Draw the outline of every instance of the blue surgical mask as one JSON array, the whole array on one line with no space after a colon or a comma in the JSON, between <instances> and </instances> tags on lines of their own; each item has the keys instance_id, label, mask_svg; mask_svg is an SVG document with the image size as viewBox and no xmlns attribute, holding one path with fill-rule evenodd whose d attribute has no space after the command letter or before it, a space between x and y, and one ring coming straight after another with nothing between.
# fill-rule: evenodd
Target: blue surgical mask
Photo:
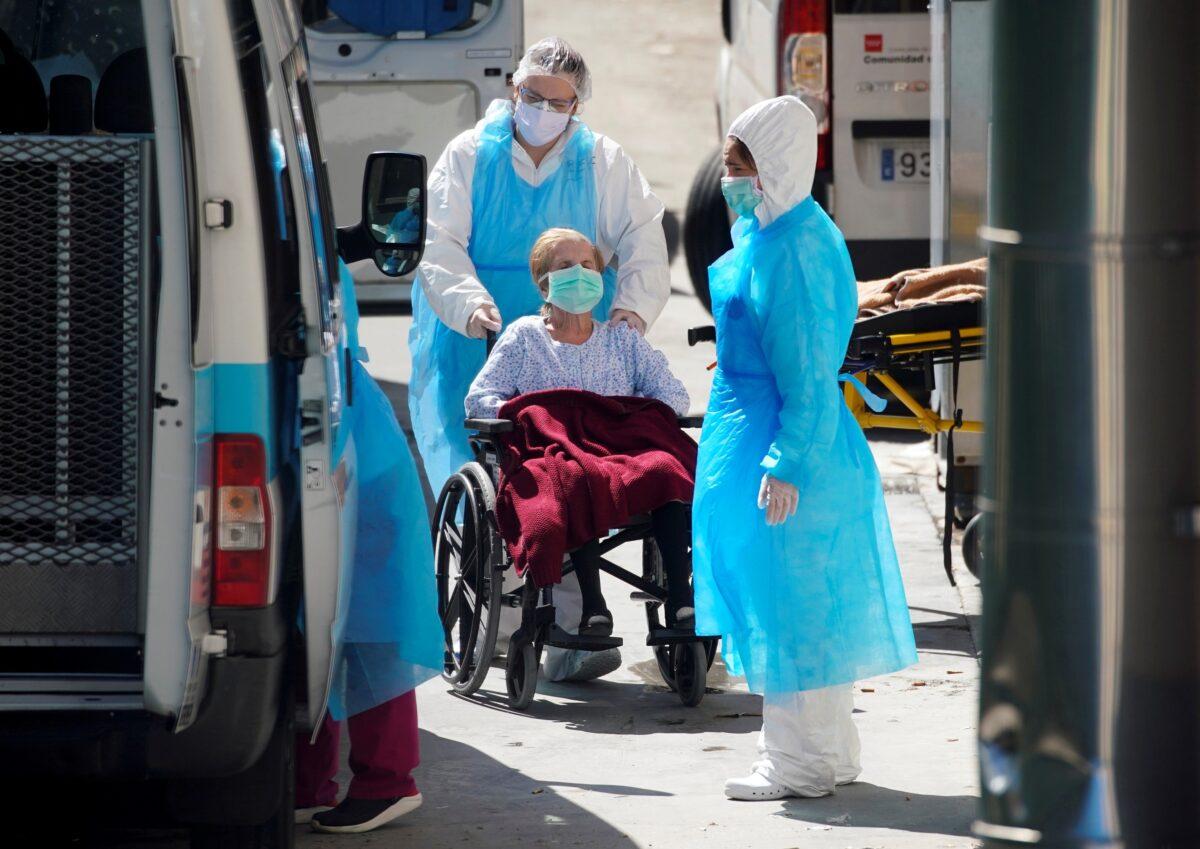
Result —
<instances>
[{"instance_id":1,"label":"blue surgical mask","mask_svg":"<svg viewBox=\"0 0 1200 849\"><path fill-rule=\"evenodd\" d=\"M547 301L551 304L571 314L584 314L590 312L602 299L604 292L603 276L598 272L578 265L569 268L552 271L543 277L549 279Z\"/></svg>"},{"instance_id":2,"label":"blue surgical mask","mask_svg":"<svg viewBox=\"0 0 1200 849\"><path fill-rule=\"evenodd\" d=\"M762 200L763 195L762 190L756 185L757 177L726 177L721 180L722 193L731 209L740 217L745 218L753 217L755 210Z\"/></svg>"}]
</instances>

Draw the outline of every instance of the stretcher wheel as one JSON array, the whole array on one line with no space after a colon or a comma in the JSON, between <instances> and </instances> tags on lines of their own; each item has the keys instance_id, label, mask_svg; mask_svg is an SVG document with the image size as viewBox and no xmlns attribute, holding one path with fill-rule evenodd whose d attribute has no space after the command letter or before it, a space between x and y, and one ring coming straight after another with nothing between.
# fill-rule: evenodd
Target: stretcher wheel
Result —
<instances>
[{"instance_id":1,"label":"stretcher wheel","mask_svg":"<svg viewBox=\"0 0 1200 849\"><path fill-rule=\"evenodd\" d=\"M983 565L983 542L984 530L982 522L984 513L978 513L968 522L963 534L962 549L964 560L973 577L980 578Z\"/></svg>"},{"instance_id":2,"label":"stretcher wheel","mask_svg":"<svg viewBox=\"0 0 1200 849\"><path fill-rule=\"evenodd\" d=\"M694 641L672 645L672 657L674 688L684 706L694 707L700 704L706 691L706 679L708 667L707 651L703 641Z\"/></svg>"},{"instance_id":3,"label":"stretcher wheel","mask_svg":"<svg viewBox=\"0 0 1200 849\"><path fill-rule=\"evenodd\" d=\"M509 704L514 710L526 710L531 703L536 692L538 673L538 658L535 646L528 642L522 642L518 645L510 645L505 678Z\"/></svg>"},{"instance_id":4,"label":"stretcher wheel","mask_svg":"<svg viewBox=\"0 0 1200 849\"><path fill-rule=\"evenodd\" d=\"M495 503L494 487L486 470L478 463L468 463L446 482L438 501L433 526L433 538L439 611L445 639L443 678L459 693L469 695L482 685L493 659L499 624L503 588L502 551L492 520Z\"/></svg>"}]
</instances>

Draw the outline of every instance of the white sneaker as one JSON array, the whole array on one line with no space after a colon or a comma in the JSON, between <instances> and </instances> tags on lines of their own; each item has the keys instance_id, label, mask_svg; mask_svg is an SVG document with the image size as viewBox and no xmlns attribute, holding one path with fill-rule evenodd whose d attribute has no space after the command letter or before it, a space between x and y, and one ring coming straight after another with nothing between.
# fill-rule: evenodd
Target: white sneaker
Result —
<instances>
[{"instance_id":1,"label":"white sneaker","mask_svg":"<svg viewBox=\"0 0 1200 849\"><path fill-rule=\"evenodd\" d=\"M744 777L730 779L725 782L724 792L728 799L743 801L770 801L782 799L795 795L790 788L775 782L760 773L756 772Z\"/></svg>"}]
</instances>

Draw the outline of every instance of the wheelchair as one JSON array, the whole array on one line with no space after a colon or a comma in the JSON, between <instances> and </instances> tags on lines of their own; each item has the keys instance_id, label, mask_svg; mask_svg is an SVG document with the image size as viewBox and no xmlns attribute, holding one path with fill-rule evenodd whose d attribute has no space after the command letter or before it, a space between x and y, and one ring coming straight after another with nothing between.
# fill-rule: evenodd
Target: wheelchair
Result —
<instances>
[{"instance_id":1,"label":"wheelchair","mask_svg":"<svg viewBox=\"0 0 1200 849\"><path fill-rule=\"evenodd\" d=\"M508 706L519 711L528 708L536 693L541 654L545 646L594 652L622 646L621 638L573 635L556 624L552 587L537 587L528 573L520 587L506 593L503 580L512 563L500 534L495 513L499 468L499 438L515 426L509 420L467 419L466 424L475 461L464 464L443 486L434 512L433 533L439 611L445 636L443 677L457 693L468 696L476 692L495 663L502 609L513 608L521 610L520 626L510 637L504 663ZM646 644L652 648L663 679L685 706L696 707L705 695L707 675L715 657L719 639L665 626L666 578L649 516L639 516L600 542L600 569L634 588L631 597L644 603L648 629ZM635 542L642 543L642 573L638 575L609 561L605 556L620 545ZM681 428L700 427L702 416L680 417ZM563 566L563 575L574 571L569 559Z\"/></svg>"}]
</instances>

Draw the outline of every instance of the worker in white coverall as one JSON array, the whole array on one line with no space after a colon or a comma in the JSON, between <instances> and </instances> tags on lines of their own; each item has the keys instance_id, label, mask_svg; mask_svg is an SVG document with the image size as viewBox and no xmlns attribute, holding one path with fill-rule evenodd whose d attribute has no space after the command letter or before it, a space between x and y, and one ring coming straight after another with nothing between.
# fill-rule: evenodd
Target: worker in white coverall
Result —
<instances>
[{"instance_id":1,"label":"worker in white coverall","mask_svg":"<svg viewBox=\"0 0 1200 849\"><path fill-rule=\"evenodd\" d=\"M569 227L585 234L600 250L605 261L605 296L593 314L596 319L627 323L643 334L659 315L669 298L668 256L662 225L664 208L632 160L616 142L589 129L577 116L581 105L591 94L590 74L581 55L562 39L548 37L529 48L515 72L512 100L495 100L477 126L449 142L429 176L427 241L413 296L414 323L410 338L413 366L409 405L415 436L431 487L436 492L462 464L472 459L463 422L466 391L485 359L484 336L540 309L541 299L529 276L528 257L535 240L548 228ZM545 671L551 680L595 678L619 667L619 650L592 653L548 651ZM571 633L577 629L581 611L577 581L569 575L555 593L559 624Z\"/></svg>"}]
</instances>

